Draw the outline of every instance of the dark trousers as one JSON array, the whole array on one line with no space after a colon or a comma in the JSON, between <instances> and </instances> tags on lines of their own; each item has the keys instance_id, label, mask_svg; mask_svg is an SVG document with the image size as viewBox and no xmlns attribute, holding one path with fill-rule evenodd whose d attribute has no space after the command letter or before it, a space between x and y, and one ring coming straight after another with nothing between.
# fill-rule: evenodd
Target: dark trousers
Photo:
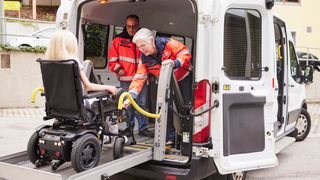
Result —
<instances>
[{"instance_id":1,"label":"dark trousers","mask_svg":"<svg viewBox=\"0 0 320 180\"><path fill-rule=\"evenodd\" d=\"M137 118L138 122L138 130L140 131L144 130L147 126L147 124L148 118L142 115L142 114L135 110L133 106L129 106L129 107L126 114L126 122L128 127L132 127L132 129L135 125L135 118ZM137 104L143 109L145 110L146 104L147 85L145 84L143 88L139 94L136 99L137 100ZM120 82L120 86L127 92L131 83L131 82Z\"/></svg>"}]
</instances>

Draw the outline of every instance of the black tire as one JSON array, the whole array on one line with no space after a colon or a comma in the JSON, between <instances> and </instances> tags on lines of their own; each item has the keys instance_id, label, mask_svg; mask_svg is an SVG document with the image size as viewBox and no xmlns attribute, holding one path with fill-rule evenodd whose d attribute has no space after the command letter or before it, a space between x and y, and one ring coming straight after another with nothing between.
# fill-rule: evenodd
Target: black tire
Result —
<instances>
[{"instance_id":1,"label":"black tire","mask_svg":"<svg viewBox=\"0 0 320 180\"><path fill-rule=\"evenodd\" d=\"M296 141L303 141L308 135L310 131L311 125L311 118L309 114L306 109L301 109L301 111L296 122L295 128L296 127L298 131L296 138L295 136Z\"/></svg>"},{"instance_id":2,"label":"black tire","mask_svg":"<svg viewBox=\"0 0 320 180\"><path fill-rule=\"evenodd\" d=\"M116 138L114 143L113 150L113 155L114 159L118 159L122 157L123 157L124 153L124 146L125 142L124 138L120 137Z\"/></svg>"},{"instance_id":3,"label":"black tire","mask_svg":"<svg viewBox=\"0 0 320 180\"><path fill-rule=\"evenodd\" d=\"M246 173L246 171L242 171L240 172L232 173L227 175L227 180L245 180L246 178L247 171Z\"/></svg>"},{"instance_id":4,"label":"black tire","mask_svg":"<svg viewBox=\"0 0 320 180\"><path fill-rule=\"evenodd\" d=\"M31 163L36 164L36 161L40 159L40 150L38 144L39 137L38 132L39 131L37 131L33 133L30 138L28 142L27 148L27 152L29 159Z\"/></svg>"},{"instance_id":5,"label":"black tire","mask_svg":"<svg viewBox=\"0 0 320 180\"><path fill-rule=\"evenodd\" d=\"M23 47L21 48L26 47L33 47L31 45L27 44L22 44L17 47Z\"/></svg>"},{"instance_id":6,"label":"black tire","mask_svg":"<svg viewBox=\"0 0 320 180\"><path fill-rule=\"evenodd\" d=\"M71 164L75 171L80 172L87 170L94 167L98 165L100 159L101 151L101 147L97 138L97 137L91 134L85 134L79 138L74 142L71 154Z\"/></svg>"}]
</instances>

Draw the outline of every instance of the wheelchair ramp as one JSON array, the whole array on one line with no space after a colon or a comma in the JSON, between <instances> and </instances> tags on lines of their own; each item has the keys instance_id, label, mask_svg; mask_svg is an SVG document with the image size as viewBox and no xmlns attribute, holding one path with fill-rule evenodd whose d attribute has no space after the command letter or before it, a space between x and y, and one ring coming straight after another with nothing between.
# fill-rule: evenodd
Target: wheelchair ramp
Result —
<instances>
[{"instance_id":1,"label":"wheelchair ramp","mask_svg":"<svg viewBox=\"0 0 320 180\"><path fill-rule=\"evenodd\" d=\"M148 161L152 159L152 144L141 143L136 145L130 146L125 146L125 156L122 158L113 161L113 155L112 146L103 146L101 157L99 166L89 170L79 173L75 172L70 163L71 162L65 163L58 168L56 172L51 172L51 164L37 168L28 160L27 152L26 151L11 155L0 158L0 179L21 180L19 179L46 180L76 180L99 179L106 178L130 168Z\"/></svg>"},{"instance_id":2,"label":"wheelchair ramp","mask_svg":"<svg viewBox=\"0 0 320 180\"><path fill-rule=\"evenodd\" d=\"M152 150L151 148L147 148L138 152L128 155L124 157L110 162L99 166L95 168L72 176L67 179L69 180L78 180L99 179L106 179L113 175L143 163L148 161L152 159Z\"/></svg>"}]
</instances>

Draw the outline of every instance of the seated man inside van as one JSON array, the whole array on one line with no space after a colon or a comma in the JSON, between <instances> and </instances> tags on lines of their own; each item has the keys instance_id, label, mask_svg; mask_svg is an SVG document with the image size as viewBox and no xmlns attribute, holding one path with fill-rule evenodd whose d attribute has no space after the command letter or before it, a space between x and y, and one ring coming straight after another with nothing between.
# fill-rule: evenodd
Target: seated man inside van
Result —
<instances>
[{"instance_id":1,"label":"seated man inside van","mask_svg":"<svg viewBox=\"0 0 320 180\"><path fill-rule=\"evenodd\" d=\"M183 97L187 98L191 98L191 90L190 86L191 78L191 72L192 66L190 63L191 55L189 51L187 46L176 40L170 38L164 37L160 37L154 38L153 32L146 28L142 28L135 34L133 38L133 42L137 45L138 49L142 52L141 58L141 62L139 63L137 72L131 84L130 83L129 91L133 98L137 97L144 85L146 81L149 73L159 77L161 64L165 64L172 63L174 68L174 74L176 78L179 83L179 87L183 90L182 93ZM173 117L172 119L169 114L167 125L167 145L170 145L174 143L175 135L175 130L173 124ZM128 99L124 103L124 108L128 107L130 103Z\"/></svg>"}]
</instances>

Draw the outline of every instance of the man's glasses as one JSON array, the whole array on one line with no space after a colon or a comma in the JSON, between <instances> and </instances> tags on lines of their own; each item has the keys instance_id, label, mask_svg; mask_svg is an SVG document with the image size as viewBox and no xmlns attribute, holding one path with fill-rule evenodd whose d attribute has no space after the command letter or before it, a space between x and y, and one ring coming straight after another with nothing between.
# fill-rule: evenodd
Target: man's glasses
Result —
<instances>
[{"instance_id":1,"label":"man's glasses","mask_svg":"<svg viewBox=\"0 0 320 180\"><path fill-rule=\"evenodd\" d=\"M135 30L139 28L138 27L137 25L126 25L126 27L125 25L126 29L131 29Z\"/></svg>"}]
</instances>

